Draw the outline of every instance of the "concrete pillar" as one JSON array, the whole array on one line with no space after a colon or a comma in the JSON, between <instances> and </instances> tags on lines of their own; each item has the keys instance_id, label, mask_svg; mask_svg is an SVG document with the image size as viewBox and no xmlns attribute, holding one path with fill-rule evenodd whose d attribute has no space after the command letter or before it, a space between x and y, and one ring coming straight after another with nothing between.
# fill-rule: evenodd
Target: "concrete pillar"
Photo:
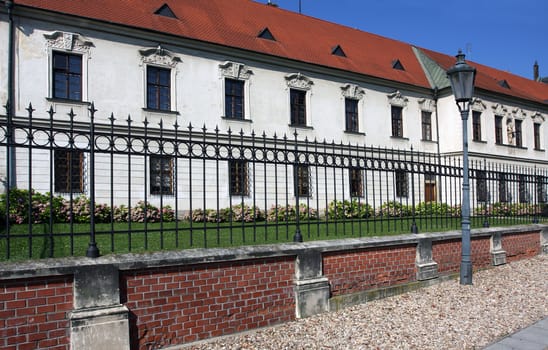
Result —
<instances>
[{"instance_id":1,"label":"concrete pillar","mask_svg":"<svg viewBox=\"0 0 548 350\"><path fill-rule=\"evenodd\" d=\"M502 247L502 237L501 233L495 233L491 235L490 242L490 251L492 259L492 265L495 266L506 264L506 251Z\"/></svg>"},{"instance_id":2,"label":"concrete pillar","mask_svg":"<svg viewBox=\"0 0 548 350\"><path fill-rule=\"evenodd\" d=\"M419 281L433 279L438 277L438 264L433 260L432 253L432 243L431 239L425 238L421 238L417 244L416 257L416 266L417 270L416 275L416 279Z\"/></svg>"},{"instance_id":3,"label":"concrete pillar","mask_svg":"<svg viewBox=\"0 0 548 350\"><path fill-rule=\"evenodd\" d=\"M540 235L541 235L540 240L541 246L540 253L543 254L548 254L548 227L545 227L541 230Z\"/></svg>"},{"instance_id":4,"label":"concrete pillar","mask_svg":"<svg viewBox=\"0 0 548 350\"><path fill-rule=\"evenodd\" d=\"M318 251L307 251L298 254L296 259L295 290L296 318L304 318L324 312L328 311L330 291L329 283L327 278L323 277L322 264L322 254Z\"/></svg>"},{"instance_id":5,"label":"concrete pillar","mask_svg":"<svg viewBox=\"0 0 548 350\"><path fill-rule=\"evenodd\" d=\"M128 308L120 304L119 281L118 269L110 264L103 266L89 266L78 268L74 275L74 310L69 314L71 347L72 350L106 350L115 349L130 350Z\"/></svg>"}]
</instances>

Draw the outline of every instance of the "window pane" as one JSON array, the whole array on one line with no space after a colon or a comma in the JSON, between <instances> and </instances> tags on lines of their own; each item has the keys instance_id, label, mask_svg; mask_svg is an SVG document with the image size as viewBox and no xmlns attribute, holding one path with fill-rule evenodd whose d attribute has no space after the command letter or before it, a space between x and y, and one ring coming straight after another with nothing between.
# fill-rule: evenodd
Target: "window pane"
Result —
<instances>
[{"instance_id":1,"label":"window pane","mask_svg":"<svg viewBox=\"0 0 548 350\"><path fill-rule=\"evenodd\" d=\"M346 131L359 132L358 111L358 100L350 99L346 98L345 101L345 105L346 127Z\"/></svg>"},{"instance_id":2,"label":"window pane","mask_svg":"<svg viewBox=\"0 0 548 350\"><path fill-rule=\"evenodd\" d=\"M225 117L231 118L244 119L244 86L245 82L243 81L231 79L225 79Z\"/></svg>"},{"instance_id":3,"label":"window pane","mask_svg":"<svg viewBox=\"0 0 548 350\"><path fill-rule=\"evenodd\" d=\"M306 91L291 89L290 92L290 100L291 122L292 125L305 126L306 124Z\"/></svg>"},{"instance_id":4,"label":"window pane","mask_svg":"<svg viewBox=\"0 0 548 350\"><path fill-rule=\"evenodd\" d=\"M170 69L160 68L161 67L147 66L147 108L163 110L171 110L171 86L170 77L171 73Z\"/></svg>"},{"instance_id":5,"label":"window pane","mask_svg":"<svg viewBox=\"0 0 548 350\"><path fill-rule=\"evenodd\" d=\"M248 185L248 166L246 161L231 161L229 164L230 195L235 195L246 196L249 194Z\"/></svg>"},{"instance_id":6,"label":"window pane","mask_svg":"<svg viewBox=\"0 0 548 350\"><path fill-rule=\"evenodd\" d=\"M64 193L83 193L83 152L76 150L54 150L54 168L55 192Z\"/></svg>"},{"instance_id":7,"label":"window pane","mask_svg":"<svg viewBox=\"0 0 548 350\"><path fill-rule=\"evenodd\" d=\"M173 177L174 162L173 158L168 157L164 157L152 156L150 159L150 193L158 195L173 195Z\"/></svg>"},{"instance_id":8,"label":"window pane","mask_svg":"<svg viewBox=\"0 0 548 350\"><path fill-rule=\"evenodd\" d=\"M82 100L82 56L78 55L59 52L53 52L53 65L52 72L53 76L52 97L76 100Z\"/></svg>"}]
</instances>

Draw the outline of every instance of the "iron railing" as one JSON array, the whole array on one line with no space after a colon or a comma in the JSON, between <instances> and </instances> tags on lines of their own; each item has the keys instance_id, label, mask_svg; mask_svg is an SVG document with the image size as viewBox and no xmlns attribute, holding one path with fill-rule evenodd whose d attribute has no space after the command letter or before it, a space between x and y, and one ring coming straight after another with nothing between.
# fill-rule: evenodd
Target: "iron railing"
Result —
<instances>
[{"instance_id":1,"label":"iron railing","mask_svg":"<svg viewBox=\"0 0 548 350\"><path fill-rule=\"evenodd\" d=\"M98 123L97 110L91 105L86 116L80 118L72 111L66 116L57 116L52 108L37 118L30 104L26 118L0 119L0 170L7 191L0 199L2 226L0 234L0 260L31 258L105 253L238 245L303 240L459 229L462 168L461 157L322 140L300 138L296 129L291 135L273 135L227 131L159 122L139 121L102 116ZM504 225L535 222L546 218L548 171L545 167L493 162L472 158L470 166L472 218L473 226ZM15 161L7 155L16 154Z\"/></svg>"}]
</instances>

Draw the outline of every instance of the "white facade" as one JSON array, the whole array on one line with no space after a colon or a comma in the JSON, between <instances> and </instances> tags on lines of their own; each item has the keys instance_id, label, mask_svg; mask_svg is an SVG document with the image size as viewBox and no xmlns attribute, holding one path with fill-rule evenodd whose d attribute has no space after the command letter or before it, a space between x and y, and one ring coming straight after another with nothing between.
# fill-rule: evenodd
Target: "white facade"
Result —
<instances>
[{"instance_id":1,"label":"white facade","mask_svg":"<svg viewBox=\"0 0 548 350\"><path fill-rule=\"evenodd\" d=\"M176 122L184 130L190 123L196 128L206 127L210 132L217 127L224 133L230 128L236 136L240 132L292 137L296 131L300 140L324 140L356 145L369 145L439 154L458 154L462 149L462 132L460 115L448 88L440 89L438 98L434 93L434 86L430 89L257 53L169 36L159 33L91 21L55 14L44 16L37 12L20 9L15 17L15 117L26 118L28 104L32 102L36 118L46 118L48 108L53 107L56 120L69 120L68 113L72 110L76 115L75 121L89 122L89 106L92 101L98 110L94 118L97 123L108 124L112 112L116 125L125 125L129 115L136 126L146 119L154 129L160 121L170 127ZM472 112L468 123L471 155L513 164L548 165L546 150L548 146L548 105L479 90L471 110L481 112L481 140L472 141ZM127 169L127 157L115 156L112 184L110 160L98 157L95 171L97 202L108 202L112 190L116 202L125 203L139 200L146 196L152 201L159 201L144 184L149 171L142 156L131 160L131 174ZM52 52L75 53L82 56L82 102L52 98ZM205 193L206 206L214 208L221 192L221 208L229 203L228 164L217 171L216 163L195 161L192 167L193 181L206 185L193 195L196 207L201 207ZM146 109L147 66L169 69L170 75L170 112ZM225 82L227 78L244 82L244 120L225 118ZM43 150L32 155L38 162L33 172L32 187L41 192L49 192L50 152ZM306 91L306 125L297 127L290 125L290 89ZM271 176L266 191L263 171L254 176L251 192L268 192L273 199L276 186L285 187L285 178L274 184L274 168L266 172ZM357 99L359 132L345 132L345 98ZM29 155L21 148L17 152L17 187L28 188L27 164ZM402 109L402 136L393 137L391 110L393 106ZM8 44L1 44L0 81L6 81L8 69ZM349 188L347 172L340 170L340 178L326 180L341 193ZM181 181L176 191L183 207L191 196L189 184ZM495 144L495 116L503 117L503 143ZM9 29L6 13L1 14L0 29L1 42L7 43ZM431 115L430 140L424 140L422 121L423 111ZM517 148L514 134L510 130L518 119L522 123L522 146ZM534 148L534 123L540 124L540 148ZM0 94L2 105L7 99L7 85L2 83ZM284 193L277 196L280 202L293 199L292 190L288 199ZM189 164L189 160L179 159L176 164L182 169ZM6 151L1 150L0 163L5 164ZM306 200L325 202L325 198L312 197ZM7 171L3 166L0 174L4 179ZM167 204L173 203L173 198L166 197ZM312 185L318 187L326 186L320 182ZM253 202L249 195L245 201Z\"/></svg>"}]
</instances>

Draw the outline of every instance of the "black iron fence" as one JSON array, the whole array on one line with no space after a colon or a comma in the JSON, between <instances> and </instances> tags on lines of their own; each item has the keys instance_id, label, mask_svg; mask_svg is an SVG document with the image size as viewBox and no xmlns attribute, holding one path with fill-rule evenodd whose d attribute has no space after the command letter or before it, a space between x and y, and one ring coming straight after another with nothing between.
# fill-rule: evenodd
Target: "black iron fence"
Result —
<instances>
[{"instance_id":1,"label":"black iron fence","mask_svg":"<svg viewBox=\"0 0 548 350\"><path fill-rule=\"evenodd\" d=\"M85 116L78 116L72 111L67 115L57 116L53 108L37 117L30 105L26 118L0 119L0 171L6 191L0 198L1 231L0 236L0 260L106 253L239 245L290 241L459 229L462 173L461 158L407 150L384 148L299 137L298 131L282 135L215 129L144 120L116 119L113 115L100 117L92 104ZM484 159L471 159L470 169L472 218L472 226L505 225L537 222L546 218L548 171L545 167L489 162Z\"/></svg>"}]
</instances>

